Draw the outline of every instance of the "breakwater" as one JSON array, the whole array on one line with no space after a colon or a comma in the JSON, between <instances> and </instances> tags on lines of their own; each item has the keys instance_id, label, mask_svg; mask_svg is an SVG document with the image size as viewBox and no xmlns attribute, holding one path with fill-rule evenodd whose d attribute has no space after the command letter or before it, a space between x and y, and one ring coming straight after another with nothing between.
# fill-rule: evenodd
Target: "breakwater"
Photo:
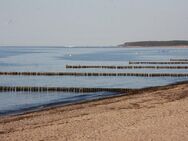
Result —
<instances>
[{"instance_id":1,"label":"breakwater","mask_svg":"<svg viewBox=\"0 0 188 141\"><path fill-rule=\"evenodd\" d=\"M24 75L29 76L130 76L147 77L188 77L188 73L109 73L103 72L105 73L101 72L0 72L0 75L18 75L23 76L21 75L26 76Z\"/></svg>"},{"instance_id":2,"label":"breakwater","mask_svg":"<svg viewBox=\"0 0 188 141\"><path fill-rule=\"evenodd\" d=\"M188 61L169 61L165 62L155 61L129 61L129 64L188 64Z\"/></svg>"},{"instance_id":3,"label":"breakwater","mask_svg":"<svg viewBox=\"0 0 188 141\"><path fill-rule=\"evenodd\" d=\"M126 93L134 91L132 90L134 89L118 88L87 88L79 87L81 88L75 87L38 87L22 86L0 86L0 92L68 92L81 93L98 92L104 92L102 91L111 92L115 92Z\"/></svg>"},{"instance_id":4,"label":"breakwater","mask_svg":"<svg viewBox=\"0 0 188 141\"><path fill-rule=\"evenodd\" d=\"M66 65L66 69L86 69L91 68L106 69L188 69L188 66L104 66L100 65L102 66L92 65L93 66L85 65Z\"/></svg>"},{"instance_id":5,"label":"breakwater","mask_svg":"<svg viewBox=\"0 0 188 141\"><path fill-rule=\"evenodd\" d=\"M184 61L188 61L188 59L170 59L170 61L181 61L179 62Z\"/></svg>"}]
</instances>

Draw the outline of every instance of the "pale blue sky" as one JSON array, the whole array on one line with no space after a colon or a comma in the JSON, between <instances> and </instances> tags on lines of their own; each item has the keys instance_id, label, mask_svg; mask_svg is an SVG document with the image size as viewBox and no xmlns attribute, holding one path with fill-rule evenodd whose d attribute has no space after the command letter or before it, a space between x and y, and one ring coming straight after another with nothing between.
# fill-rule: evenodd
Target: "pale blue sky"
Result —
<instances>
[{"instance_id":1,"label":"pale blue sky","mask_svg":"<svg viewBox=\"0 0 188 141\"><path fill-rule=\"evenodd\" d=\"M49 45L62 46L60 45L72 46L91 45L89 46L100 45L117 45L125 42L126 41L149 40L166 40L177 39L188 40L188 0L0 0L0 45Z\"/></svg>"}]
</instances>

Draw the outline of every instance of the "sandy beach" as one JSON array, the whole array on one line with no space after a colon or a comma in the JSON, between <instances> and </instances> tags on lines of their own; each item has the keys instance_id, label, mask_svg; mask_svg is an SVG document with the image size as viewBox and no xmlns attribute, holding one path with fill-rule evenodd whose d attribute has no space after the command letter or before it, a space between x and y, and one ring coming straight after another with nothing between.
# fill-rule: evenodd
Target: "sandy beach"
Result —
<instances>
[{"instance_id":1,"label":"sandy beach","mask_svg":"<svg viewBox=\"0 0 188 141\"><path fill-rule=\"evenodd\" d=\"M108 141L130 141L136 140L161 141L163 140L168 141L184 141L188 140L188 83L148 89L129 95L90 102L48 109L21 115L0 117L0 141L24 141L28 140L37 141L50 141L54 140L59 141L79 141L93 140Z\"/></svg>"}]
</instances>

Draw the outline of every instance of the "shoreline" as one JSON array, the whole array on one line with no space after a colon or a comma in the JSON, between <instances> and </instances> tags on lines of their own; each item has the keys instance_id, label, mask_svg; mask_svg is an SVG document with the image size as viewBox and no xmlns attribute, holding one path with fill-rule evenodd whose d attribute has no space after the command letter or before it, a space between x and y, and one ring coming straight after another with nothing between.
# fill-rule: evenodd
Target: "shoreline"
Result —
<instances>
[{"instance_id":1,"label":"shoreline","mask_svg":"<svg viewBox=\"0 0 188 141\"><path fill-rule=\"evenodd\" d=\"M64 107L71 106L88 103L100 101L116 98L121 97L133 95L138 94L142 94L140 93L154 91L164 89L168 89L172 87L184 84L188 84L188 81L183 81L181 82L177 82L162 86L156 86L143 88L137 89L132 89L132 92L126 93L114 93L110 94L107 96L102 97L98 97L91 99L84 100L78 101L77 100L70 102L57 102L43 105L35 106L28 108L18 110L14 111L9 111L5 113L1 114L0 115L0 119L3 118L15 116L19 116L27 114L35 113L36 112L40 112L48 110L52 110L58 108Z\"/></svg>"},{"instance_id":2,"label":"shoreline","mask_svg":"<svg viewBox=\"0 0 188 141\"><path fill-rule=\"evenodd\" d=\"M187 110L188 106L188 81L183 82L179 82L175 84L171 84L166 86L153 87L141 89L139 91L130 93L126 95L121 95L95 100L82 102L61 107L62 106L48 108L37 111L25 113L20 115L0 117L0 137L2 141L11 140L84 140L124 140L125 138L128 140L188 140L187 130L188 132L188 118L187 120L188 112Z\"/></svg>"},{"instance_id":3,"label":"shoreline","mask_svg":"<svg viewBox=\"0 0 188 141\"><path fill-rule=\"evenodd\" d=\"M71 106L88 103L100 101L116 98L121 97L133 95L138 94L140 94L144 92L156 91L157 90L168 89L175 86L186 84L188 84L188 81L184 81L180 82L177 82L169 84L162 86L156 86L143 88L137 89L132 89L132 92L126 93L114 93L107 95L109 96L101 97L97 97L92 99L79 101L68 102L64 103L60 102L53 103L42 105L32 107L24 109L18 110L17 110L14 112L10 112L3 114L0 115L0 119L3 118L15 116L19 116L32 113L45 111L48 110L52 110L58 108L64 107Z\"/></svg>"}]
</instances>

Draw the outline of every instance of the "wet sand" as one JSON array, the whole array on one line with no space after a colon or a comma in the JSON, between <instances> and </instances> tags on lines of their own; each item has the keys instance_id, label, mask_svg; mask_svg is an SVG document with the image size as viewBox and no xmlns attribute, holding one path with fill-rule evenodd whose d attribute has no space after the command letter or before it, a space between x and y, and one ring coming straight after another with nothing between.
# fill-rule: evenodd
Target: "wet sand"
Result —
<instances>
[{"instance_id":1,"label":"wet sand","mask_svg":"<svg viewBox=\"0 0 188 141\"><path fill-rule=\"evenodd\" d=\"M37 141L50 141L55 140L59 141L63 140L74 141L98 140L105 141L123 141L144 140L173 141L184 141L188 140L188 83L173 85L169 86L146 89L131 94L126 96L121 96L107 99L61 107L53 108L21 115L0 117L0 141L24 141L28 140Z\"/></svg>"}]
</instances>

